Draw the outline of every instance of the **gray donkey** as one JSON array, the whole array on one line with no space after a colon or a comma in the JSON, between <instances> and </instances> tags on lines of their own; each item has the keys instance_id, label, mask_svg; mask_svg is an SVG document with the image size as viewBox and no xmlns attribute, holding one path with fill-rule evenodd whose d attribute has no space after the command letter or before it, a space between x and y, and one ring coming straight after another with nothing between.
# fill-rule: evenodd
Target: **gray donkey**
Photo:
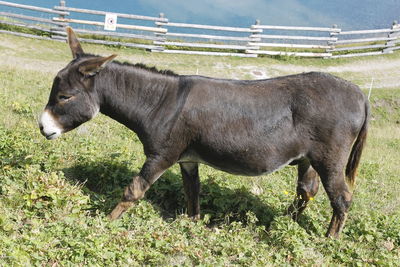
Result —
<instances>
[{"instance_id":1,"label":"gray donkey","mask_svg":"<svg viewBox=\"0 0 400 267\"><path fill-rule=\"evenodd\" d=\"M170 167L176 163L180 164L187 203L188 215L195 218L200 217L199 195L200 187L198 165L202 163L230 173L251 176L268 174L286 165L298 165L298 176L297 195L289 211L296 220L311 198L318 192L319 176L329 197L334 212L326 236L338 237L344 225L352 197L350 188L354 184L356 171L366 138L370 111L367 98L356 85L328 74L314 72L262 80L236 80L218 79L193 75L187 76L175 74L169 71L158 71L140 64L135 65L113 61L116 55L102 57L85 53L71 28L67 28L68 41L74 59L55 77L48 102L39 122L41 133L48 139L54 139L94 117L99 111L121 123L136 133L142 143L147 158L139 174L125 190L122 200L109 215L112 220L118 218L136 201L142 198L151 185Z\"/></svg>"}]
</instances>

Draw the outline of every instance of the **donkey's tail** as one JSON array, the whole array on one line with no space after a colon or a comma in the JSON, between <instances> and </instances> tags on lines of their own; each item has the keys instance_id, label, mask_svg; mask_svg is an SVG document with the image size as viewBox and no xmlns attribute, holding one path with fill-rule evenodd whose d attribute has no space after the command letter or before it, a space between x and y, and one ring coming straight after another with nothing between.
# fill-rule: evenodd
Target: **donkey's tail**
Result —
<instances>
[{"instance_id":1,"label":"donkey's tail","mask_svg":"<svg viewBox=\"0 0 400 267\"><path fill-rule=\"evenodd\" d=\"M363 148L365 144L367 135L368 127L368 123L370 115L370 109L369 105L368 100L366 100L365 105L365 115L364 122L360 131L358 134L357 138L354 143L348 160L345 172L347 182L351 188L353 188L355 183L355 181L356 171L359 164L362 153Z\"/></svg>"}]
</instances>

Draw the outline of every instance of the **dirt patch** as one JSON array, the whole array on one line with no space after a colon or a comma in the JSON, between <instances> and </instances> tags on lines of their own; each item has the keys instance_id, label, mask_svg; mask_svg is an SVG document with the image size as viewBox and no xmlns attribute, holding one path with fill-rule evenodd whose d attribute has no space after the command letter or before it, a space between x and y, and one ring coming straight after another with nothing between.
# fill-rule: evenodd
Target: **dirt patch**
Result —
<instances>
[{"instance_id":1,"label":"dirt patch","mask_svg":"<svg viewBox=\"0 0 400 267\"><path fill-rule=\"evenodd\" d=\"M342 77L355 83L362 88L368 88L372 85L373 88L400 88L400 59L392 59L388 60L380 59L369 59L364 61L360 61L353 63L345 64L338 66L328 66L324 67L312 66L304 66L285 64L274 64L264 68L260 68L260 66L252 65L236 66L237 71L248 73L253 79L262 79L285 75L314 71L323 72L327 72Z\"/></svg>"},{"instance_id":2,"label":"dirt patch","mask_svg":"<svg viewBox=\"0 0 400 267\"><path fill-rule=\"evenodd\" d=\"M246 75L244 76L250 76L246 78L253 79L267 79L273 77L267 72L269 71L265 68L262 68L258 66L238 66L236 69Z\"/></svg>"},{"instance_id":3,"label":"dirt patch","mask_svg":"<svg viewBox=\"0 0 400 267\"><path fill-rule=\"evenodd\" d=\"M30 59L11 56L4 56L1 58L1 62L2 66L7 66L7 65L11 67L26 70L32 70L39 71L51 74L55 74L67 64L64 62L45 61L41 60Z\"/></svg>"}]
</instances>

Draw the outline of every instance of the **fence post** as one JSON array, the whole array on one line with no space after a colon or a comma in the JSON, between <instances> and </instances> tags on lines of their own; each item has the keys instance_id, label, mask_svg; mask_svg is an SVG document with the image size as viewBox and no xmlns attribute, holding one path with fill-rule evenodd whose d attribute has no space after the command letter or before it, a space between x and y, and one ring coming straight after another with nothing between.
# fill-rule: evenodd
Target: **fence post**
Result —
<instances>
[{"instance_id":1,"label":"fence post","mask_svg":"<svg viewBox=\"0 0 400 267\"><path fill-rule=\"evenodd\" d=\"M58 25L54 28L51 29L52 35L51 33L51 38L57 40L65 40L65 29L67 25L68 27L68 23L64 23L64 25ZM60 7L65 7L66 5L66 1L64 0L60 0ZM60 13L59 18L60 19L64 19L65 17L65 15L61 15ZM61 32L62 34L59 33ZM53 20L54 22L54 19Z\"/></svg>"},{"instance_id":2,"label":"fence post","mask_svg":"<svg viewBox=\"0 0 400 267\"><path fill-rule=\"evenodd\" d=\"M332 41L328 41L327 43L329 47L325 52L328 53L332 53L336 46L336 42L341 31L342 30L337 28L339 27L335 24L332 25L332 30L329 35L332 38L336 38L336 39ZM328 58L330 57L326 57L324 58Z\"/></svg>"},{"instance_id":3,"label":"fence post","mask_svg":"<svg viewBox=\"0 0 400 267\"><path fill-rule=\"evenodd\" d=\"M382 52L384 54L390 53L394 53L393 52L392 46L393 48L396 44L394 40L390 40L385 43L385 47ZM391 30L388 35L388 38L395 37L396 33L398 33L398 31L394 31L400 28L400 26L397 21L395 21L392 23Z\"/></svg>"},{"instance_id":4,"label":"fence post","mask_svg":"<svg viewBox=\"0 0 400 267\"><path fill-rule=\"evenodd\" d=\"M166 40L166 32L156 32L154 33L157 38L157 39L153 41L153 44L155 47L151 49L151 52L155 52L164 51L165 49L164 44ZM161 28L168 23L166 21L165 15L164 13L160 13L159 16L160 20L155 22L155 23L158 28Z\"/></svg>"},{"instance_id":5,"label":"fence post","mask_svg":"<svg viewBox=\"0 0 400 267\"><path fill-rule=\"evenodd\" d=\"M260 33L262 33L262 29L257 29L257 26L261 24L260 20L258 19L257 18L254 25L251 25L250 30L252 30L252 31L249 37L250 39L247 44L248 48L246 51L246 54L256 54L257 57L258 55L257 51L261 48L260 47L258 44L261 42L261 38L257 35ZM254 31L254 30L258 30L259 31Z\"/></svg>"}]
</instances>

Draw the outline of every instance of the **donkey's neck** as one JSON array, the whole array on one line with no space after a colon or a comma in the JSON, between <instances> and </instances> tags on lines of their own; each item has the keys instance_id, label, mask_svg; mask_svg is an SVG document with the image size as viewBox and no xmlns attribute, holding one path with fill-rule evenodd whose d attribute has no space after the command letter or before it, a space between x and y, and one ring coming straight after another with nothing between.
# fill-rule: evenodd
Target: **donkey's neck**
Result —
<instances>
[{"instance_id":1,"label":"donkey's neck","mask_svg":"<svg viewBox=\"0 0 400 267\"><path fill-rule=\"evenodd\" d=\"M154 130L154 128L163 124L163 120L169 117L169 112L173 112L173 107L176 101L176 92L179 86L179 76L158 73L138 67L126 65L122 65L117 63L113 63L108 67L100 72L95 86L100 96L100 112L114 119L123 124L137 133L140 139L145 138L149 131Z\"/></svg>"}]
</instances>

